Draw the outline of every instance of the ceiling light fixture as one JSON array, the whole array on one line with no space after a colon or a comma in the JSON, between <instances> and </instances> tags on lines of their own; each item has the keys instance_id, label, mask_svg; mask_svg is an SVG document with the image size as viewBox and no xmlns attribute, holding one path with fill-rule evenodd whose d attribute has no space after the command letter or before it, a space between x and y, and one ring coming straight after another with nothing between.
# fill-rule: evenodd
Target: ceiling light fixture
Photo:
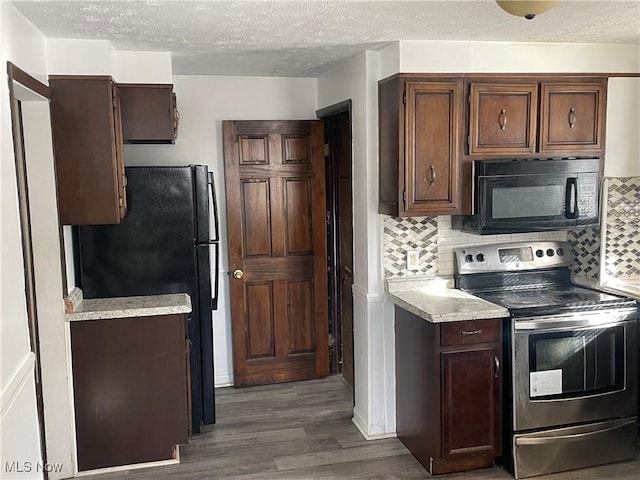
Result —
<instances>
[{"instance_id":1,"label":"ceiling light fixture","mask_svg":"<svg viewBox=\"0 0 640 480\"><path fill-rule=\"evenodd\" d=\"M552 8L559 1L545 0L496 0L496 2L503 10L512 15L516 16L523 17L529 20L533 19L537 15L541 14Z\"/></svg>"}]
</instances>

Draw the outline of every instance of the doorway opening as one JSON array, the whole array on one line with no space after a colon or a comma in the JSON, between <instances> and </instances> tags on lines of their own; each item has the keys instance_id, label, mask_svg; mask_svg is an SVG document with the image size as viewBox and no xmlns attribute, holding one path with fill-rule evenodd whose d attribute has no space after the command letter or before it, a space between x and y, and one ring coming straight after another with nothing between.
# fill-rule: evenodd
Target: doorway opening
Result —
<instances>
[{"instance_id":1,"label":"doorway opening","mask_svg":"<svg viewBox=\"0 0 640 480\"><path fill-rule=\"evenodd\" d=\"M10 62L7 62L18 206L22 245L26 308L31 353L34 359L34 373L36 409L39 424L40 452L43 464L52 463L60 464L63 469L44 477L65 478L73 474L72 424L69 392L66 339L67 329L61 304L68 291L62 227L59 222L49 102L51 93L48 87Z\"/></svg>"},{"instance_id":2,"label":"doorway opening","mask_svg":"<svg viewBox=\"0 0 640 480\"><path fill-rule=\"evenodd\" d=\"M327 206L327 243L329 322L330 347L329 351L330 373L340 375L353 392L354 382L353 321L353 215L352 186L352 134L351 99L317 111L317 116L324 121L325 149L326 200Z\"/></svg>"}]
</instances>

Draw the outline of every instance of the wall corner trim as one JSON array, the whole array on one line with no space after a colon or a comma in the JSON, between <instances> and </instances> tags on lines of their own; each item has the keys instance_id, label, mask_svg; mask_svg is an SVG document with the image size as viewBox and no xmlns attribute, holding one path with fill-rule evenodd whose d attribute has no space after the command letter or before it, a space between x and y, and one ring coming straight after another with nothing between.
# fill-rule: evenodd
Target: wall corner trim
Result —
<instances>
[{"instance_id":1,"label":"wall corner trim","mask_svg":"<svg viewBox=\"0 0 640 480\"><path fill-rule=\"evenodd\" d=\"M379 292L369 292L359 285L353 283L352 288L352 292L356 295L367 300L367 302L382 302L384 297L383 293Z\"/></svg>"},{"instance_id":2,"label":"wall corner trim","mask_svg":"<svg viewBox=\"0 0 640 480\"><path fill-rule=\"evenodd\" d=\"M6 387L2 391L0 399L0 422L4 419L16 399L28 380L33 379L33 376L35 364L35 355L33 352L29 351L25 356L20 366L8 383Z\"/></svg>"}]
</instances>

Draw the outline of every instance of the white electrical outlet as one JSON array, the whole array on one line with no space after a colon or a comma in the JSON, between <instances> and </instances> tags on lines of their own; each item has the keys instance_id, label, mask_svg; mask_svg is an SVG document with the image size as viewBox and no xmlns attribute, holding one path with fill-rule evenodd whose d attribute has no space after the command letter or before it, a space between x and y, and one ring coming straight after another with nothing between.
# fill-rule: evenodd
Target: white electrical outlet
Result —
<instances>
[{"instance_id":1,"label":"white electrical outlet","mask_svg":"<svg viewBox=\"0 0 640 480\"><path fill-rule=\"evenodd\" d=\"M406 250L406 262L407 270L414 271L419 270L419 266L420 260L419 261L420 254L419 250Z\"/></svg>"}]
</instances>

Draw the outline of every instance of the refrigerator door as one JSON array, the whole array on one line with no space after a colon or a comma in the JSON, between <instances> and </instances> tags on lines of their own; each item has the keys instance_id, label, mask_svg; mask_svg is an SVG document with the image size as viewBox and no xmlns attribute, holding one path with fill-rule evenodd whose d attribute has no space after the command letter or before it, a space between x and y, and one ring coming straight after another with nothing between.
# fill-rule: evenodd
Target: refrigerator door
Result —
<instances>
[{"instance_id":1,"label":"refrigerator door","mask_svg":"<svg viewBox=\"0 0 640 480\"><path fill-rule=\"evenodd\" d=\"M119 225L78 226L79 277L85 298L97 298L186 292L190 295L193 309L188 331L192 346L190 351L192 407L192 431L199 434L201 423L211 423L213 418L213 386L211 296L209 262L200 256L195 245L197 233L197 210L202 204L197 201L203 190L198 190L197 172L204 170L204 192L207 193L206 167L127 167L129 213ZM203 397L203 388L207 389L207 401Z\"/></svg>"},{"instance_id":2,"label":"refrigerator door","mask_svg":"<svg viewBox=\"0 0 640 480\"><path fill-rule=\"evenodd\" d=\"M210 246L206 244L195 245L195 250L197 265L197 288L199 295L196 300L199 304L201 354L202 370L201 375L203 408L202 412L204 424L208 424L215 423L214 392L213 340L213 332L211 294Z\"/></svg>"},{"instance_id":3,"label":"refrigerator door","mask_svg":"<svg viewBox=\"0 0 640 480\"><path fill-rule=\"evenodd\" d=\"M129 210L127 215L119 225L78 226L78 233L82 289L86 298L93 298L187 292L193 296L196 279L196 271L193 251L195 224L195 211L190 168L169 168L130 167L126 169Z\"/></svg>"}]
</instances>

